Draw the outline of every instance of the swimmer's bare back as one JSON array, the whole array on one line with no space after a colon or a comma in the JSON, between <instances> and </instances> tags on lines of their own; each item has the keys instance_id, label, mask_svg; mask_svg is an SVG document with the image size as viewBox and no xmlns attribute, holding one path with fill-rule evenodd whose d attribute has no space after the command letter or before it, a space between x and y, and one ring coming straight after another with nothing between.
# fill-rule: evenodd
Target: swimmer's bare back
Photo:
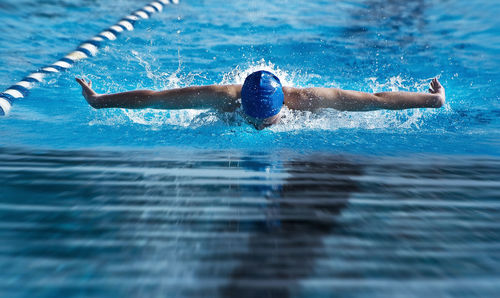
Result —
<instances>
[{"instance_id":1,"label":"swimmer's bare back","mask_svg":"<svg viewBox=\"0 0 500 298\"><path fill-rule=\"evenodd\" d=\"M381 109L398 110L416 108L440 108L445 102L445 89L435 77L430 84L429 93L405 92L391 92L369 93L331 88L305 88L283 87L284 103L289 109L314 111L323 108L331 108L343 111L367 111ZM77 78L75 79L81 86L83 95L89 104L96 109L107 108L117 108L140 109L145 108L168 109L181 109L212 108L223 111L233 111L240 105L241 91L242 85L219 85L197 86L160 91L140 90L111 94L97 94L92 88L92 82Z\"/></svg>"}]
</instances>

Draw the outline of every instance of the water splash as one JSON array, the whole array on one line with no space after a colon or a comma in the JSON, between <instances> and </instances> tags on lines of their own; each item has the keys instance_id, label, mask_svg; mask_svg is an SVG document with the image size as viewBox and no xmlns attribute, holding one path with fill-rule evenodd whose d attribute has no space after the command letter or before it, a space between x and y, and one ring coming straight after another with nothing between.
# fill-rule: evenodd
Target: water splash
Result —
<instances>
[{"instance_id":1,"label":"water splash","mask_svg":"<svg viewBox=\"0 0 500 298\"><path fill-rule=\"evenodd\" d=\"M280 80L283 86L302 87L306 87L314 79L321 78L321 76L314 74L303 73L299 70L289 71L282 70L273 63L269 61L267 62L263 59L256 62L251 62L241 66L237 66L232 70L224 75L220 85L229 84L243 84L247 76L255 71L264 70L274 73Z\"/></svg>"},{"instance_id":2,"label":"water splash","mask_svg":"<svg viewBox=\"0 0 500 298\"><path fill-rule=\"evenodd\" d=\"M426 92L430 82L434 77L424 79L410 80L404 79L399 75L388 78L385 82L382 83L378 81L378 78L374 77L370 77L365 79L365 81L370 88L372 92L393 91L405 91L422 92Z\"/></svg>"},{"instance_id":3,"label":"water splash","mask_svg":"<svg viewBox=\"0 0 500 298\"><path fill-rule=\"evenodd\" d=\"M154 130L164 126L171 126L190 127L194 123L198 123L200 115L205 113L207 110L168 110L146 109L139 110L127 109L119 109L120 112L103 110L97 111L98 119L91 120L90 125L125 125L131 122L137 124L145 125ZM198 72L193 72L183 73L182 59L179 59L179 64L177 69L171 73L162 71L160 65L154 55L147 52L142 53L132 50L130 59L139 63L144 69L146 76L151 82L138 81L135 89L143 89L153 85L155 90L178 88L192 85L196 78L201 76ZM106 92L115 92L120 89L120 82L114 82L110 77ZM206 123L212 122L207 119Z\"/></svg>"},{"instance_id":4,"label":"water splash","mask_svg":"<svg viewBox=\"0 0 500 298\"><path fill-rule=\"evenodd\" d=\"M203 77L199 72L193 72L183 73L182 61L179 56L179 61L178 68L174 71L170 73L161 71L161 65L157 62L157 58L153 55L149 53L140 53L132 49L131 53L134 59L143 67L147 77L151 80L153 85L158 89L165 89L178 88L192 85L197 77Z\"/></svg>"},{"instance_id":5,"label":"water splash","mask_svg":"<svg viewBox=\"0 0 500 298\"><path fill-rule=\"evenodd\" d=\"M373 129L420 129L428 119L444 111L416 109L397 111L343 112L330 109L325 109L317 113L305 111L295 111L284 108L282 121L269 129L273 132L281 132L303 130ZM146 126L154 130L166 126L176 126L188 129L196 129L203 126L248 126L241 115L243 111L239 110L235 113L219 113L209 110L157 110L153 109L133 110L122 109L120 113L106 111L97 113L106 113L107 120L95 120L90 124L111 125L132 123ZM247 76L251 73L258 70L265 70L275 73L285 86L309 86L314 79L320 78L319 75L281 69L273 63L264 59L237 66L225 74L219 84L242 84ZM202 74L196 73L183 73L181 61L178 69L171 73L163 72L158 67L154 68L154 57L150 60L142 54L132 50L135 59L143 66L148 78L153 81L154 86L169 88L177 88L191 83ZM371 92L392 91L411 91L426 92L430 78L422 79L404 79L400 76L394 76L383 80L373 77L366 78L365 81ZM329 87L340 87L338 83L332 82ZM450 110L447 105L445 112Z\"/></svg>"}]
</instances>

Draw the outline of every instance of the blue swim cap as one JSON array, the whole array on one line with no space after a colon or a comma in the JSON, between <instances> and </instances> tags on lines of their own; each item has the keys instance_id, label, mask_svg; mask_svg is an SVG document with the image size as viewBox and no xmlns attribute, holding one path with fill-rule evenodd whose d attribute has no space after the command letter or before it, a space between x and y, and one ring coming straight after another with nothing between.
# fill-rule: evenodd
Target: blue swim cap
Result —
<instances>
[{"instance_id":1,"label":"blue swim cap","mask_svg":"<svg viewBox=\"0 0 500 298\"><path fill-rule=\"evenodd\" d=\"M246 78L241 91L242 108L246 114L254 118L260 119L264 119L278 114L281 109L284 102L284 96L280 80L273 73L262 70L251 74Z\"/></svg>"}]
</instances>

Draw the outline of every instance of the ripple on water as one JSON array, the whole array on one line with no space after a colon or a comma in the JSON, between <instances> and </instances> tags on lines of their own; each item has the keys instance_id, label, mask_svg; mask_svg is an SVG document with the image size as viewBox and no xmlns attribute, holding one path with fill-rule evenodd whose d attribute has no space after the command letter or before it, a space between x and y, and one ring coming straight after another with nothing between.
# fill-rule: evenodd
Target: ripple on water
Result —
<instances>
[{"instance_id":1,"label":"ripple on water","mask_svg":"<svg viewBox=\"0 0 500 298\"><path fill-rule=\"evenodd\" d=\"M479 296L487 296L498 290L496 281L500 275L497 262L500 245L499 205L496 199L500 194L500 161L494 158L468 157L370 158L324 154L294 154L283 152L280 156L232 151L46 151L2 150L0 154L0 182L4 187L0 197L0 262L3 269L0 285L5 293L28 295L38 290L45 296L88 290L97 295L113 292L128 295L139 293L157 296L166 291L185 296L211 295L224 297L229 296L268 293L309 297L334 291L348 295L375 297L398 293L453 295L457 289ZM15 286L20 279L24 282L21 288Z\"/></svg>"}]
</instances>

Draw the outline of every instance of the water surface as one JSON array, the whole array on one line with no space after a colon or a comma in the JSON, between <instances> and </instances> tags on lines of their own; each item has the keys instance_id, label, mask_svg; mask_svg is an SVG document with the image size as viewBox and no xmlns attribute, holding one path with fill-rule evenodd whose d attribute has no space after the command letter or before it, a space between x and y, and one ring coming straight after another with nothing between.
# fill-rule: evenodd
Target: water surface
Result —
<instances>
[{"instance_id":1,"label":"water surface","mask_svg":"<svg viewBox=\"0 0 500 298\"><path fill-rule=\"evenodd\" d=\"M500 289L500 216L499 159L481 157L400 159L396 158L377 158L319 153L300 155L282 151L280 156L235 152L198 151L166 152L40 151L34 154L19 150L3 150L0 154L0 183L4 186L0 196L0 235L3 244L0 250L0 289L5 297L104 296L138 296L263 297L344 297L419 297L423 296L494 297Z\"/></svg>"},{"instance_id":2,"label":"water surface","mask_svg":"<svg viewBox=\"0 0 500 298\"><path fill-rule=\"evenodd\" d=\"M14 105L11 115L0 120L0 297L100 296L201 297L495 297L500 290L500 202L500 142L499 101L500 7L493 1L389 1L367 0L343 1L183 1L139 25L102 49L98 56L80 63L66 73L56 75ZM287 86L326 86L374 92L387 90L426 91L430 78L438 76L446 89L448 103L441 109L352 113L325 110L317 114L287 111L281 124L258 133L237 114L220 114L212 111L94 110L86 104L73 77L82 76L92 79L99 93L142 89L160 89L203 84L241 83L249 72L262 68L274 71ZM27 74L64 56L82 42L148 1L59 1L8 0L0 2L0 90L4 90Z\"/></svg>"}]
</instances>

